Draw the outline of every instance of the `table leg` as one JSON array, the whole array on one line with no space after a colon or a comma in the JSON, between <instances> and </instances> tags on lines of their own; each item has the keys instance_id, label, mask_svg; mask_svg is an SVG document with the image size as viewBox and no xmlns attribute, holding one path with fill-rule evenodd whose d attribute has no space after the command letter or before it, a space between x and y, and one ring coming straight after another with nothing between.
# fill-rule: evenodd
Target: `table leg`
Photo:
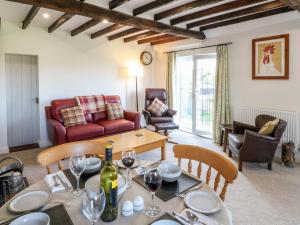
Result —
<instances>
[{"instance_id":1,"label":"table leg","mask_svg":"<svg viewBox=\"0 0 300 225\"><path fill-rule=\"evenodd\" d=\"M224 152L226 152L227 147L228 143L228 131L225 130L224 134L225 132L224 137L223 151Z\"/></svg>"},{"instance_id":2,"label":"table leg","mask_svg":"<svg viewBox=\"0 0 300 225\"><path fill-rule=\"evenodd\" d=\"M164 160L165 160L165 156L166 146L165 148L166 142L164 141L162 146L161 147L161 159Z\"/></svg>"}]
</instances>

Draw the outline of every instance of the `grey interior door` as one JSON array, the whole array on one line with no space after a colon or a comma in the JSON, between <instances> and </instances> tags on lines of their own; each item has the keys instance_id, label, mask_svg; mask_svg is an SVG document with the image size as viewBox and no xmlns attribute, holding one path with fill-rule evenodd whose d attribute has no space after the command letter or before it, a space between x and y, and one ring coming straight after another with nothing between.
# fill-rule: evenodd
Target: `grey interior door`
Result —
<instances>
[{"instance_id":1,"label":"grey interior door","mask_svg":"<svg viewBox=\"0 0 300 225\"><path fill-rule=\"evenodd\" d=\"M37 56L10 54L5 54L6 87L7 105L7 123L8 143L8 147L12 147L33 144L37 143L39 138L38 113L38 105L39 101L38 96L38 61Z\"/></svg>"}]
</instances>

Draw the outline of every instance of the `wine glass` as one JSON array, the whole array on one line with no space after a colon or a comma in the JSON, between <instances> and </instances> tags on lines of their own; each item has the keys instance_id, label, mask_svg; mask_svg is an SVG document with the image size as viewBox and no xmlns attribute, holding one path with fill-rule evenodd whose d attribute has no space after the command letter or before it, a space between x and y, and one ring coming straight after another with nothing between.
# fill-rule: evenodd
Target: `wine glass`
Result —
<instances>
[{"instance_id":1,"label":"wine glass","mask_svg":"<svg viewBox=\"0 0 300 225\"><path fill-rule=\"evenodd\" d=\"M127 176L126 180L127 180L126 182L128 187L130 187L132 182L130 176L130 169L134 163L136 159L136 154L135 150L129 149L131 150L126 150L122 152L122 161L123 165L127 168Z\"/></svg>"},{"instance_id":2,"label":"wine glass","mask_svg":"<svg viewBox=\"0 0 300 225\"><path fill-rule=\"evenodd\" d=\"M101 187L100 187L95 190L88 188L86 190L83 200L83 205L82 203L84 214L87 218L87 219L91 221L93 225L98 221L104 210L106 201L104 189Z\"/></svg>"},{"instance_id":3,"label":"wine glass","mask_svg":"<svg viewBox=\"0 0 300 225\"><path fill-rule=\"evenodd\" d=\"M146 185L151 192L152 203L151 207L146 210L146 215L152 217L153 217L157 216L160 212L160 211L159 207L154 205L154 197L155 193L160 187L162 182L162 178L161 173L159 170L146 171L144 175L144 181Z\"/></svg>"},{"instance_id":4,"label":"wine glass","mask_svg":"<svg viewBox=\"0 0 300 225\"><path fill-rule=\"evenodd\" d=\"M75 190L74 191L72 195L75 197L80 197L82 193L79 186L79 180L81 175L84 171L86 167L86 159L85 155L74 155L76 156L71 156L69 160L69 164L70 170L72 173L76 178L77 185Z\"/></svg>"}]
</instances>

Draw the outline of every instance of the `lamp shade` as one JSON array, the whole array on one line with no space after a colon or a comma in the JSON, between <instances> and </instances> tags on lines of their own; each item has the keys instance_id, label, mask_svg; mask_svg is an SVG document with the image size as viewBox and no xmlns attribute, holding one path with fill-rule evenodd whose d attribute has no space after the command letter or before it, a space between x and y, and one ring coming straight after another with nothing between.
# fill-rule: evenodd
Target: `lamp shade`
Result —
<instances>
[{"instance_id":1,"label":"lamp shade","mask_svg":"<svg viewBox=\"0 0 300 225\"><path fill-rule=\"evenodd\" d=\"M143 75L143 68L141 66L137 65L131 65L127 67L127 75L130 77L142 77Z\"/></svg>"}]
</instances>

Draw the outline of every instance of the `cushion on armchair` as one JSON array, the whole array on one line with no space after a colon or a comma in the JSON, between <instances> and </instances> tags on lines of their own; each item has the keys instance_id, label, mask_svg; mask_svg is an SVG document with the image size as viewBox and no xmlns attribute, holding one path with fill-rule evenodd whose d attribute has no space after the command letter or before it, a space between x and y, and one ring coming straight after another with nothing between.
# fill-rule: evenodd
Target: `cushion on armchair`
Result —
<instances>
[{"instance_id":1,"label":"cushion on armchair","mask_svg":"<svg viewBox=\"0 0 300 225\"><path fill-rule=\"evenodd\" d=\"M271 135L273 132L275 128L279 123L279 118L276 119L272 121L267 122L259 131L258 133L264 135Z\"/></svg>"},{"instance_id":2,"label":"cushion on armchair","mask_svg":"<svg viewBox=\"0 0 300 225\"><path fill-rule=\"evenodd\" d=\"M157 98L156 97L148 107L147 110L149 111L156 116L160 117L168 110L168 106L166 105L161 101Z\"/></svg>"}]
</instances>

